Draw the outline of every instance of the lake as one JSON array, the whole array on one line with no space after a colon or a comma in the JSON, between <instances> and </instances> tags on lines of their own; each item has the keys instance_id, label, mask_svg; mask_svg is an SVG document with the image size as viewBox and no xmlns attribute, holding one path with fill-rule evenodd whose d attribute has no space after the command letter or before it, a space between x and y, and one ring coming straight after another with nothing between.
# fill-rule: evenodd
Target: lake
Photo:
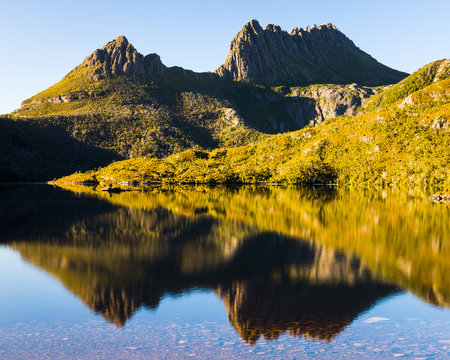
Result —
<instances>
[{"instance_id":1,"label":"lake","mask_svg":"<svg viewBox=\"0 0 450 360\"><path fill-rule=\"evenodd\" d=\"M450 359L450 206L430 203L427 192L352 188L304 188L273 186L216 187L198 186L168 186L137 188L133 191L112 194L89 186L1 185L0 193L0 359L94 359L209 358L384 359L389 358Z\"/></svg>"}]
</instances>

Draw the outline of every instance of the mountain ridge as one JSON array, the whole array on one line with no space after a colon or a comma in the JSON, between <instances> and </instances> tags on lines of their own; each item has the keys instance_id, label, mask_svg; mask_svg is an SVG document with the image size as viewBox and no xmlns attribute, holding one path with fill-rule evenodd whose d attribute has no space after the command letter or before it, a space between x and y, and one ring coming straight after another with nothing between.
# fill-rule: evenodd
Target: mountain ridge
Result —
<instances>
[{"instance_id":1,"label":"mountain ridge","mask_svg":"<svg viewBox=\"0 0 450 360\"><path fill-rule=\"evenodd\" d=\"M246 24L231 42L229 54L224 64L217 69L216 73L225 78L271 86L286 85L307 85L315 83L329 83L342 84L357 83L361 85L377 86L395 83L407 76L408 74L392 69L380 63L368 54L361 50L333 24L327 23L323 25L301 28L295 28L289 33L283 30L277 25L269 24L263 29L257 20L252 20Z\"/></svg>"},{"instance_id":2,"label":"mountain ridge","mask_svg":"<svg viewBox=\"0 0 450 360\"><path fill-rule=\"evenodd\" d=\"M59 82L49 88L22 102L22 107L41 102L43 95L54 89L64 80L73 82L73 89L67 88L71 94L52 94L47 100L51 102L68 102L85 98L102 96L102 92L84 91L81 81L95 82L117 76L135 76L151 81L166 73L170 68L174 71L187 72L197 77L218 78L245 82L268 86L308 86L314 84L349 84L356 83L360 85L373 86L386 85L397 82L408 75L380 64L368 54L362 51L332 23L308 26L304 29L295 27L290 33L281 29L278 25L269 24L263 29L257 20L252 20L246 24L231 42L230 51L223 65L213 72L198 73L176 66L169 68L164 65L159 55L155 53L144 55L138 52L125 36L121 35L105 44L102 48L97 49L72 70ZM323 50L323 46L340 48L338 52L346 52L345 56L339 56L334 49ZM355 77L347 76L345 68L351 65ZM374 70L385 73L380 79L370 73ZM360 63L361 57L371 62L370 67ZM335 60L343 60L347 63L333 67ZM352 56L358 58L355 64L349 60ZM360 76L360 72L366 72L365 76ZM313 64L320 63L319 67Z\"/></svg>"}]
</instances>

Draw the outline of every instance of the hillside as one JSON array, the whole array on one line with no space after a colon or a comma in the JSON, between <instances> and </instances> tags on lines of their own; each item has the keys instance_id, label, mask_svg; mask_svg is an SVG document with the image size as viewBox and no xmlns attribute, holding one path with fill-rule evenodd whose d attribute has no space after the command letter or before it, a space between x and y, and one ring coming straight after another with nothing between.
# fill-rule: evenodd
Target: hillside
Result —
<instances>
[{"instance_id":1,"label":"hillside","mask_svg":"<svg viewBox=\"0 0 450 360\"><path fill-rule=\"evenodd\" d=\"M306 85L320 83L348 84L353 83L374 86L384 85L396 83L404 78L407 74L390 68L378 62L368 54L361 50L335 26L329 23L304 29L295 28L289 33L283 30L278 26L270 24L263 29L255 19L246 24L231 43L228 56L224 64L215 71L222 77L270 86L285 85Z\"/></svg>"},{"instance_id":2,"label":"hillside","mask_svg":"<svg viewBox=\"0 0 450 360\"><path fill-rule=\"evenodd\" d=\"M365 107L365 111L371 111L386 108L395 103L401 101L400 107L401 106L418 104L420 102L427 101L423 97L414 102L411 96L414 92L413 98L422 94L417 92L437 82L450 78L450 59L444 59L442 60L436 61L423 67L393 86L389 89L372 97ZM435 95L444 96L449 96L445 91L438 91ZM433 87L428 87L428 96L432 88Z\"/></svg>"},{"instance_id":3,"label":"hillside","mask_svg":"<svg viewBox=\"0 0 450 360\"><path fill-rule=\"evenodd\" d=\"M83 174L77 174L58 180L62 182L133 182L228 183L282 182L287 183L331 183L354 184L367 183L385 185L390 184L432 186L450 189L450 136L449 127L450 105L450 79L443 75L438 80L411 93L404 99L389 87L378 95L382 99L384 94L390 94L399 100L382 109L358 115L328 120L318 126L284 134L269 136L256 143L241 147L219 149L208 152L196 150L190 150L170 156L162 160L138 158L114 163L105 168ZM426 66L417 73L422 73L437 66L438 62ZM415 77L416 73L403 81L408 84Z\"/></svg>"},{"instance_id":4,"label":"hillside","mask_svg":"<svg viewBox=\"0 0 450 360\"><path fill-rule=\"evenodd\" d=\"M155 53L145 56L138 53L125 37L120 36L89 56L77 67L56 84L22 103L22 108L12 114L12 118L29 120L43 124L49 123L63 130L77 140L112 151L120 156L127 157L147 155L160 157L195 146L202 148L214 148L220 145L240 145L249 140L254 140L265 132L277 132L269 126L258 128L244 125L243 121L223 91L217 94L204 88L214 89L215 79L207 74L197 74L178 68L166 68ZM256 105L276 118L285 115L275 104L269 111L263 100L255 99ZM285 124L289 128L299 127L293 124ZM240 96L240 88L234 91ZM257 97L249 93L248 97Z\"/></svg>"}]
</instances>

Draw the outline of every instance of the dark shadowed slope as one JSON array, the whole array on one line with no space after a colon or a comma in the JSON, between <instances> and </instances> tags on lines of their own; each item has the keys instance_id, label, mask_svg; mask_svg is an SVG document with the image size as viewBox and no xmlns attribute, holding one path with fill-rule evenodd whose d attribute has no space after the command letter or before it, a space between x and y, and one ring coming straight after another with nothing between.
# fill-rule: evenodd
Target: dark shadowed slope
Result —
<instances>
[{"instance_id":1,"label":"dark shadowed slope","mask_svg":"<svg viewBox=\"0 0 450 360\"><path fill-rule=\"evenodd\" d=\"M0 182L17 181L46 181L73 172L109 164L114 160L120 160L121 157L107 150L101 149L78 141L59 129L48 126L40 126L35 123L23 121L14 121L8 118L0 118Z\"/></svg>"}]
</instances>

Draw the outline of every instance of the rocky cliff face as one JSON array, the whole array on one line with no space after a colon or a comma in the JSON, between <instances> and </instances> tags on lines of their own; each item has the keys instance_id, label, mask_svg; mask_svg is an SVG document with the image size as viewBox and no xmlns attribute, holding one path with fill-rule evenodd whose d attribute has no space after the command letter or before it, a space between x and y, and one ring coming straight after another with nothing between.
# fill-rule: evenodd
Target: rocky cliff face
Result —
<instances>
[{"instance_id":1,"label":"rocky cliff face","mask_svg":"<svg viewBox=\"0 0 450 360\"><path fill-rule=\"evenodd\" d=\"M332 83L341 84L356 83L373 86L395 83L404 78L407 74L395 70L381 64L369 55L361 50L349 39L333 25L329 23L319 26L307 27L303 29L295 28L289 33L274 25L268 25L263 29L256 20L252 20L244 26L232 42L230 46L230 52L224 64L215 72L225 78L273 86L280 85L301 85L319 83Z\"/></svg>"},{"instance_id":2,"label":"rocky cliff face","mask_svg":"<svg viewBox=\"0 0 450 360\"><path fill-rule=\"evenodd\" d=\"M145 57L136 50L128 41L125 36L120 36L116 39L109 42L100 49L96 50L90 55L68 75L86 68L93 70L92 80L98 80L104 78L120 75L135 75L139 76L160 74L164 73L166 68L157 54L150 54Z\"/></svg>"},{"instance_id":3,"label":"rocky cliff face","mask_svg":"<svg viewBox=\"0 0 450 360\"><path fill-rule=\"evenodd\" d=\"M85 68L94 68L94 80L115 75L144 75L144 56L137 51L128 41L124 36L119 36L118 38L107 43L104 47L96 50L84 60L82 64L75 69L75 71Z\"/></svg>"}]
</instances>

